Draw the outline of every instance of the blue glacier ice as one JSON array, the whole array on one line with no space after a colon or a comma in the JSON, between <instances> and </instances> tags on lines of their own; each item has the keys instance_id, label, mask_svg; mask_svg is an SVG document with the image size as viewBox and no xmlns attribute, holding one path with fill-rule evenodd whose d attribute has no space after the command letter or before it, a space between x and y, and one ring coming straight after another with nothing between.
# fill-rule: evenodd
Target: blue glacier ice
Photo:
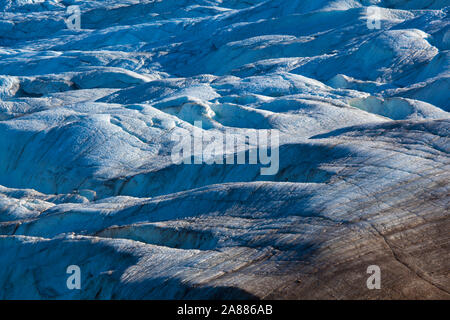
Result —
<instances>
[{"instance_id":1,"label":"blue glacier ice","mask_svg":"<svg viewBox=\"0 0 450 320\"><path fill-rule=\"evenodd\" d=\"M1 0L0 13L0 299L450 299L449 257L450 143L450 3L446 0L104 0ZM244 142L249 129L259 133L269 129L279 132L279 168L275 175L261 175L261 164L176 164L171 162L172 132L180 130L189 134L199 129L207 138L231 130ZM383 290L368 290L366 267L378 264L383 272ZM80 266L81 290L70 290L66 285L69 265ZM70 28L70 6L79 6L81 28Z\"/></svg>"}]
</instances>

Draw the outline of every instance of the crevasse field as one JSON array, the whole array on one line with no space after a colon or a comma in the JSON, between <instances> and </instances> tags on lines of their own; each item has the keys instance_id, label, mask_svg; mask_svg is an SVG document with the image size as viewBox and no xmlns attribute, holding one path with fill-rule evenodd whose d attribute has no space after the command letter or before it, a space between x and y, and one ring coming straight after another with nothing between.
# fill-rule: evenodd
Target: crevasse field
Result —
<instances>
[{"instance_id":1,"label":"crevasse field","mask_svg":"<svg viewBox=\"0 0 450 320\"><path fill-rule=\"evenodd\" d=\"M450 221L449 217L450 145L450 3L446 0L164 0L160 1L140 0L0 0L0 299L450 299ZM205 137L231 130L244 144L243 150L227 149L223 157L249 154L256 146L245 142L250 128L254 133L278 131L279 163L274 175L260 173L265 164L173 163L173 132L183 129L186 135L200 130ZM367 289L367 268L373 264L381 268L381 289ZM68 286L68 266L76 265L81 271L80 289ZM81 29L70 27L73 6L79 6Z\"/></svg>"}]
</instances>

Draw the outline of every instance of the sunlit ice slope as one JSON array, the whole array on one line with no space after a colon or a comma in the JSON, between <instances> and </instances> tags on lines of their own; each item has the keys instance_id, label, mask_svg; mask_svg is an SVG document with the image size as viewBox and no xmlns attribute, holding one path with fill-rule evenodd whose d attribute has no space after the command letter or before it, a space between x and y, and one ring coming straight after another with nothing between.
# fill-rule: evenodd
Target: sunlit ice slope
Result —
<instances>
[{"instance_id":1,"label":"sunlit ice slope","mask_svg":"<svg viewBox=\"0 0 450 320\"><path fill-rule=\"evenodd\" d=\"M439 299L450 299L449 231L450 25L448 1L442 0L291 0L215 0L109 1L3 0L0 4L0 264L0 299ZM273 130L279 133L279 163L273 175L262 175L262 164L174 163L172 132L179 130L189 135L199 131L207 137L231 131L244 142L249 130L257 134ZM81 289L71 290L67 285L67 266L77 265L81 272ZM374 265L381 267L381 289L369 290L367 267ZM73 29L71 17L78 9L81 26ZM227 150L228 157L239 151Z\"/></svg>"}]
</instances>

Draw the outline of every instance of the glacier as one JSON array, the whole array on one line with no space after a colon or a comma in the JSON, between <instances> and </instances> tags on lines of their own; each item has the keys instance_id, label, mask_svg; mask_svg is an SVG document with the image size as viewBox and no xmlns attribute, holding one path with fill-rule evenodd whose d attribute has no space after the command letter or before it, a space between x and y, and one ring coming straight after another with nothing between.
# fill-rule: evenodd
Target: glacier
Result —
<instances>
[{"instance_id":1,"label":"glacier","mask_svg":"<svg viewBox=\"0 0 450 320\"><path fill-rule=\"evenodd\" d=\"M0 9L0 299L450 299L450 186L450 6L447 0L190 0L1 0ZM261 164L176 164L170 161L174 143L170 134L178 129L189 134L199 129L207 137L230 130L245 143L247 132L279 131L279 168L275 175L261 175ZM368 265L381 266L381 290L369 290L366 285ZM81 290L70 290L66 285L68 265L81 267ZM68 28L69 6L79 6L81 29ZM372 9L376 7L378 28L370 23ZM251 145L240 152L250 152ZM227 150L229 156L239 151Z\"/></svg>"}]
</instances>

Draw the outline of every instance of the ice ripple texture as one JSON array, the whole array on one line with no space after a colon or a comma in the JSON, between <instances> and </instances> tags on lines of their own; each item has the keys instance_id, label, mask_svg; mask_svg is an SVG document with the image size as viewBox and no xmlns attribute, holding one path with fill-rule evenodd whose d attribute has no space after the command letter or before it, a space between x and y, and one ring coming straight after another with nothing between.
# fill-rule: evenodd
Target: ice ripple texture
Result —
<instances>
[{"instance_id":1,"label":"ice ripple texture","mask_svg":"<svg viewBox=\"0 0 450 320\"><path fill-rule=\"evenodd\" d=\"M207 298L230 299L450 299L449 185L450 8L447 0L310 0L244 0L165 0L161 1L115 0L101 1L1 0L0 13L0 299L190 299ZM257 165L175 165L170 163L170 132L178 127L190 131L196 119L208 125L203 132L233 128L237 134L247 129L280 131L280 169L275 176L261 176ZM82 273L82 290L68 290L66 267L78 264ZM379 265L382 272L381 290L367 290L368 265ZM81 31L66 28L67 6L78 5L81 13ZM380 28L368 28L368 7L378 5Z\"/></svg>"}]
</instances>

